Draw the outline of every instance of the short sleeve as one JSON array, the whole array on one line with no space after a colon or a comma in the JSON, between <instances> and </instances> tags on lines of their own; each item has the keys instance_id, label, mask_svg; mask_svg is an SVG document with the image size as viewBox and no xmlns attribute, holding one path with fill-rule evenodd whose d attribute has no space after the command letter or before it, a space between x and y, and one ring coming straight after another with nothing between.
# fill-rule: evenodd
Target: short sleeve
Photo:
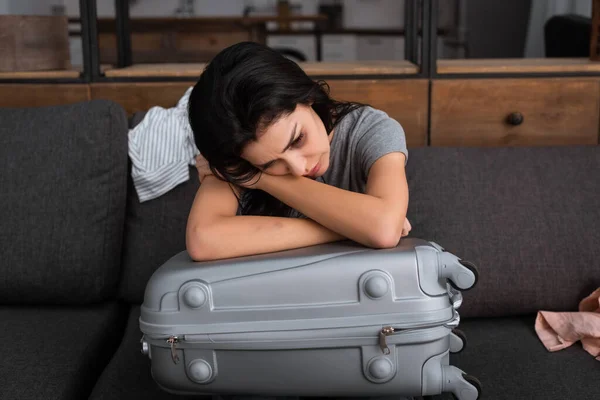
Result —
<instances>
[{"instance_id":1,"label":"short sleeve","mask_svg":"<svg viewBox=\"0 0 600 400\"><path fill-rule=\"evenodd\" d=\"M369 109L364 112L361 116L358 128L362 133L359 137L356 148L356 153L360 167L367 177L372 164L383 156L393 152L402 152L406 157L405 166L408 159L408 153L405 134L403 129L399 122L389 116L384 112L379 110Z\"/></svg>"}]
</instances>

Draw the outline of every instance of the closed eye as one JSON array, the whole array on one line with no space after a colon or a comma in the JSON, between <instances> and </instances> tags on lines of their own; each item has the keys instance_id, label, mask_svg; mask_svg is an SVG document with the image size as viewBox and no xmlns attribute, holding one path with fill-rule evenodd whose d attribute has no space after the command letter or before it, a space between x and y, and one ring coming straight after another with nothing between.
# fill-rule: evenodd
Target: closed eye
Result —
<instances>
[{"instance_id":1,"label":"closed eye","mask_svg":"<svg viewBox=\"0 0 600 400\"><path fill-rule=\"evenodd\" d=\"M299 147L302 145L305 138L305 134L302 132L286 147L290 148L292 147L295 148ZM266 163L258 166L261 170L265 170L271 167L278 160L273 160L271 161ZM286 149L284 151L288 149L286 148Z\"/></svg>"},{"instance_id":2,"label":"closed eye","mask_svg":"<svg viewBox=\"0 0 600 400\"><path fill-rule=\"evenodd\" d=\"M271 167L275 162L276 161L272 161L270 162L269 162L265 164L259 166L260 169L265 170Z\"/></svg>"},{"instance_id":3,"label":"closed eye","mask_svg":"<svg viewBox=\"0 0 600 400\"><path fill-rule=\"evenodd\" d=\"M302 142L304 138L304 133L300 133L300 135L293 141L292 146L294 147L298 147Z\"/></svg>"}]
</instances>

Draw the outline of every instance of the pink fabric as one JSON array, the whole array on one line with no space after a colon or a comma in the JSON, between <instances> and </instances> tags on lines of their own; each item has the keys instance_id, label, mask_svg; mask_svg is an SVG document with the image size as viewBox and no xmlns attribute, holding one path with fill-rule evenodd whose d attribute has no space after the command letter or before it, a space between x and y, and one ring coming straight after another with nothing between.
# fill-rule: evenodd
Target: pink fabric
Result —
<instances>
[{"instance_id":1,"label":"pink fabric","mask_svg":"<svg viewBox=\"0 0 600 400\"><path fill-rule=\"evenodd\" d=\"M548 351L554 352L568 347L580 340L583 348L600 362L600 287L591 294L580 302L578 312L561 312L539 311L535 323L535 329L538 336Z\"/></svg>"}]
</instances>

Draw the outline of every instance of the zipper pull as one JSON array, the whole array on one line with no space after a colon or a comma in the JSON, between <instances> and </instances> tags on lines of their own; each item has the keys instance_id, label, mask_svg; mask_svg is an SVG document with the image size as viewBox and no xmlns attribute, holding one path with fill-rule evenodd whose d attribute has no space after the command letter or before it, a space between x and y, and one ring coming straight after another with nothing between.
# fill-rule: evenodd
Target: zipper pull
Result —
<instances>
[{"instance_id":1,"label":"zipper pull","mask_svg":"<svg viewBox=\"0 0 600 400\"><path fill-rule=\"evenodd\" d=\"M167 339L167 343L171 344L170 345L171 351L172 360L176 365L179 360L179 358L176 352L176 343L178 342L178 338L175 336L171 336Z\"/></svg>"},{"instance_id":2,"label":"zipper pull","mask_svg":"<svg viewBox=\"0 0 600 400\"><path fill-rule=\"evenodd\" d=\"M395 329L393 327L387 326L389 327L383 327L379 334L379 344L381 349L384 354L390 354L390 350L386 342L386 337L389 336L394 333Z\"/></svg>"}]
</instances>

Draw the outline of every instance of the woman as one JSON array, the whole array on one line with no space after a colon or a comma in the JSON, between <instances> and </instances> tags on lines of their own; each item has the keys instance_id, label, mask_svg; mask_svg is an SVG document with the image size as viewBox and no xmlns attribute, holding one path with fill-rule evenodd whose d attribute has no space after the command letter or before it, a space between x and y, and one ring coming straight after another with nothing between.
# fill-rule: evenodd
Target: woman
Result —
<instances>
[{"instance_id":1,"label":"woman","mask_svg":"<svg viewBox=\"0 0 600 400\"><path fill-rule=\"evenodd\" d=\"M327 84L310 79L298 65L270 48L251 42L242 42L225 49L208 64L190 95L188 113L196 145L202 154L196 159L201 184L190 211L186 235L187 250L194 261L210 260L271 252L348 239L370 247L383 248L396 246L402 236L406 236L411 228L406 216L409 196L405 172L407 153L404 133L401 125L383 112L361 104L335 101L329 97Z\"/></svg>"}]
</instances>

